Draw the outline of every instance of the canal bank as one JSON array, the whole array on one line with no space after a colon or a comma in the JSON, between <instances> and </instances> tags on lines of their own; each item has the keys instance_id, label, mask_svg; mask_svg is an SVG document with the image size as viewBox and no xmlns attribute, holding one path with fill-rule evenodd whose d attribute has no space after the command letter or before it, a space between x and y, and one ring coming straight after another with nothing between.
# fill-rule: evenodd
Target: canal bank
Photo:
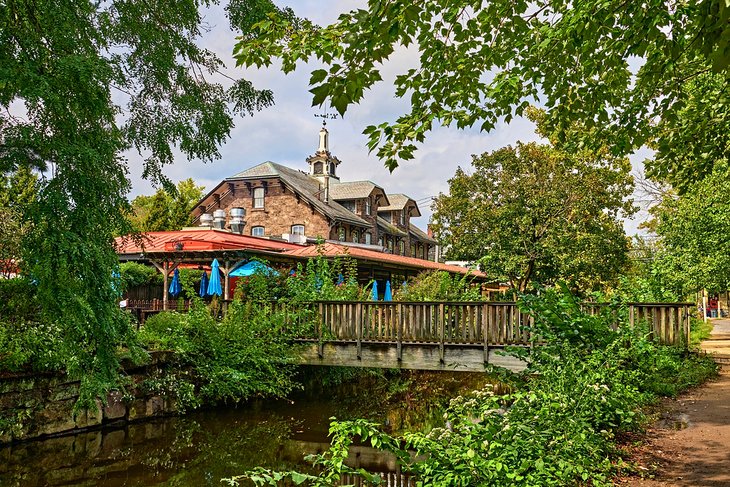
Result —
<instances>
[{"instance_id":1,"label":"canal bank","mask_svg":"<svg viewBox=\"0 0 730 487\"><path fill-rule=\"evenodd\" d=\"M485 374L445 373L404 373L358 372L340 369L329 373L319 370L302 371L305 388L285 400L254 400L236 408L217 408L194 412L183 416L159 417L145 420L104 422L95 429L37 440L20 442L0 447L0 486L84 485L135 486L175 485L180 486L218 485L221 478L237 475L250 468L261 466L278 469L308 470L305 455L324 452L329 446L328 429L332 417L345 420L365 417L385 425L392 431L427 428L437 425L451 396L478 388L487 382ZM401 475L393 457L364 446L352 448L348 461L351 466L390 475L392 485L411 485L408 477Z\"/></svg>"}]
</instances>

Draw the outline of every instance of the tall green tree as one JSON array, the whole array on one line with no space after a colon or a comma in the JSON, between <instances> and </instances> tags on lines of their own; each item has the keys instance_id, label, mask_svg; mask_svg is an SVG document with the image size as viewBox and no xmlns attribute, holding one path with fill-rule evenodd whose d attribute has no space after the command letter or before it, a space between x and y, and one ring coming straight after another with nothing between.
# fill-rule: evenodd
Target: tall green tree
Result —
<instances>
[{"instance_id":1,"label":"tall green tree","mask_svg":"<svg viewBox=\"0 0 730 487\"><path fill-rule=\"evenodd\" d=\"M191 213L195 205L202 199L204 187L195 185L193 179L189 178L178 183L173 194L161 188L152 196L141 195L132 200L130 221L134 229L141 232L174 230L179 230L183 227L192 225L192 217Z\"/></svg>"},{"instance_id":2,"label":"tall green tree","mask_svg":"<svg viewBox=\"0 0 730 487\"><path fill-rule=\"evenodd\" d=\"M715 72L727 101L730 52L730 7L725 0L676 1L568 0L369 0L366 7L342 14L333 24L321 27L305 21L295 25L291 20L275 14L257 25L256 35L241 39L235 50L240 65L270 66L273 58L280 58L284 72L295 70L298 61L315 59L325 66L312 72L310 82L314 105L328 104L344 114L349 105L362 101L365 91L381 80L380 71L402 45L418 51L417 65L403 70L395 79L395 94L411 103L408 112L391 122L366 127L370 145L392 170L400 161L412 158L416 146L434 126L455 124L459 128L474 126L489 131L499 122L521 114L537 99L549 109L548 130L560 139L576 120L586 125L583 142L599 147L608 142L615 154L625 154L655 138L657 120L670 122L666 127L682 132L692 127L674 126L670 123L685 106L685 84L705 73ZM697 98L698 105L709 108L716 102L714 97ZM682 137L664 138L669 147L682 147Z\"/></svg>"},{"instance_id":3,"label":"tall green tree","mask_svg":"<svg viewBox=\"0 0 730 487\"><path fill-rule=\"evenodd\" d=\"M163 166L173 161L173 150L176 146L185 157L209 160L219 156L218 145L228 137L235 116L250 114L272 103L271 92L256 90L249 81L241 79L226 87L213 80L224 64L215 54L199 46L200 34L207 28L201 12L213 2L206 0L114 0L103 2L84 0L70 2L14 0L0 3L0 174L22 167L33 167L43 172L38 198L29 212L33 227L24 243L24 260L35 282L46 319L61 322L73 357L67 366L72 376L83 376L82 403L91 404L91 398L115 381L117 364L115 353L130 328L117 307L117 289L111 281L117 258L112 247L114 234L127 224L124 216L129 183L124 152L133 148L146 156L144 174L154 182L164 182ZM276 10L270 0L233 1L227 6L232 28L243 33L266 12Z\"/></svg>"},{"instance_id":4,"label":"tall green tree","mask_svg":"<svg viewBox=\"0 0 730 487\"><path fill-rule=\"evenodd\" d=\"M563 279L579 290L592 290L614 280L627 262L628 241L619 218L630 215L635 211L628 197L632 191L630 165L626 159L586 151L576 154L570 154L548 145L529 143L501 149L473 157L471 173L459 167L454 177L449 180L449 194L439 194L435 201L432 224L436 235L445 245L447 257L453 259L478 261L482 270L493 279L507 281L515 290L526 291L533 283L550 284Z\"/></svg>"},{"instance_id":5,"label":"tall green tree","mask_svg":"<svg viewBox=\"0 0 730 487\"><path fill-rule=\"evenodd\" d=\"M673 278L677 285L685 294L705 289L711 292L724 291L730 288L730 197L730 165L726 162L718 162L710 175L688 186L683 195L666 197L663 203L653 210L657 218L657 232L667 253L662 263L664 274Z\"/></svg>"}]
</instances>

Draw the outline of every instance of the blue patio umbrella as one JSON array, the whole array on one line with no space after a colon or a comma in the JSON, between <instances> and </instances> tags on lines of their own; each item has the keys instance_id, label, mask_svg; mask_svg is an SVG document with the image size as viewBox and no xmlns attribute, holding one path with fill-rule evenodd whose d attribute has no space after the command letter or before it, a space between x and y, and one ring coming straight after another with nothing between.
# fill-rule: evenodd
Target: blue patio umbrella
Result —
<instances>
[{"instance_id":1,"label":"blue patio umbrella","mask_svg":"<svg viewBox=\"0 0 730 487\"><path fill-rule=\"evenodd\" d=\"M182 286L180 282L179 271L177 268L174 271L173 278L169 286L168 290L169 294L174 297L179 295L182 290Z\"/></svg>"},{"instance_id":2,"label":"blue patio umbrella","mask_svg":"<svg viewBox=\"0 0 730 487\"><path fill-rule=\"evenodd\" d=\"M263 263L258 261L251 261L238 267L228 275L231 277L245 277L250 276L256 273L262 273L268 276L273 276L277 274L277 271Z\"/></svg>"},{"instance_id":3,"label":"blue patio umbrella","mask_svg":"<svg viewBox=\"0 0 730 487\"><path fill-rule=\"evenodd\" d=\"M199 295L204 298L207 294L207 289L209 281L207 272L205 271L204 270L201 277Z\"/></svg>"},{"instance_id":4,"label":"blue patio umbrella","mask_svg":"<svg viewBox=\"0 0 730 487\"><path fill-rule=\"evenodd\" d=\"M213 295L217 295L219 296L223 294L221 285L219 265L217 259L214 259L211 265L211 273L210 278L207 289L207 294L212 296Z\"/></svg>"},{"instance_id":5,"label":"blue patio umbrella","mask_svg":"<svg viewBox=\"0 0 730 487\"><path fill-rule=\"evenodd\" d=\"M374 301L378 301L378 292L377 281L374 280L373 282L372 289L372 300Z\"/></svg>"},{"instance_id":6,"label":"blue patio umbrella","mask_svg":"<svg viewBox=\"0 0 730 487\"><path fill-rule=\"evenodd\" d=\"M386 281L386 285L384 297L384 301L392 301L392 296L391 285L390 280Z\"/></svg>"},{"instance_id":7,"label":"blue patio umbrella","mask_svg":"<svg viewBox=\"0 0 730 487\"><path fill-rule=\"evenodd\" d=\"M344 277L342 273L339 273L338 279L337 280L336 285L339 286L343 284L344 284Z\"/></svg>"}]
</instances>

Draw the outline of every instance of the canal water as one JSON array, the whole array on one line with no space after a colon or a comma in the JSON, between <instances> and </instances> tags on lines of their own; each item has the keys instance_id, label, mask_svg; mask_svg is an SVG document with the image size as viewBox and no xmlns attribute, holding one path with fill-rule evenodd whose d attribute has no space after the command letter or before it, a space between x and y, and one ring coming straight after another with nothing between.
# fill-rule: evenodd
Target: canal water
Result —
<instances>
[{"instance_id":1,"label":"canal water","mask_svg":"<svg viewBox=\"0 0 730 487\"><path fill-rule=\"evenodd\" d=\"M399 399L399 405L387 405L376 395L360 388L358 395L344 389L334 396L311 393L293 401L261 401L237 408L218 409L84 433L16 444L0 448L0 487L77 486L222 486L221 479L240 474L254 467L261 466L283 470L294 469L306 471L310 465L303 459L306 455L323 452L328 446L328 428L332 416L342 419L366 417L397 429L404 427L427 427L441 416L442 406L434 404L424 406L421 394L416 405ZM415 485L412 479L400 474L393 458L364 446L351 448L348 464L383 474L387 486L397 487ZM395 392L403 397L415 397L408 391ZM455 374L462 378L472 374Z\"/></svg>"}]
</instances>

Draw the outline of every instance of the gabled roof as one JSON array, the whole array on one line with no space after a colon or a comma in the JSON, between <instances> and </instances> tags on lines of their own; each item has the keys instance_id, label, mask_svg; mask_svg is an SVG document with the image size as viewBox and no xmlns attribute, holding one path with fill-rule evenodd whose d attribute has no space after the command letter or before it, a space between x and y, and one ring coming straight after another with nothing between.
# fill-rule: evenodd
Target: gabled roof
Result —
<instances>
[{"instance_id":1,"label":"gabled roof","mask_svg":"<svg viewBox=\"0 0 730 487\"><path fill-rule=\"evenodd\" d=\"M318 180L302 172L273 162L268 161L229 177L224 181L231 181L277 177L287 186L316 208L322 214L334 220L368 227L371 225L342 206L331 197L329 203L325 203L318 198L323 192Z\"/></svg>"},{"instance_id":2,"label":"gabled roof","mask_svg":"<svg viewBox=\"0 0 730 487\"><path fill-rule=\"evenodd\" d=\"M390 234L403 237L407 236L406 232L403 231L396 226L381 217L377 217L377 225L387 233Z\"/></svg>"},{"instance_id":3,"label":"gabled roof","mask_svg":"<svg viewBox=\"0 0 730 487\"><path fill-rule=\"evenodd\" d=\"M388 206L381 206L378 208L378 212L395 211L399 211L405 209L411 202L414 210L415 208L415 213L411 213L411 216L422 216L415 201L411 198L404 194L388 194L387 197L390 203Z\"/></svg>"},{"instance_id":4,"label":"gabled roof","mask_svg":"<svg viewBox=\"0 0 730 487\"><path fill-rule=\"evenodd\" d=\"M134 236L116 237L115 242L116 254L136 254L154 252L212 250L241 249L260 250L278 252L300 248L301 245L258 237L243 235L215 229L202 228L192 230L149 232Z\"/></svg>"},{"instance_id":5,"label":"gabled roof","mask_svg":"<svg viewBox=\"0 0 730 487\"><path fill-rule=\"evenodd\" d=\"M384 263L407 268L422 270L431 269L442 270L450 273L461 274L469 274L480 278L484 278L485 274L477 270L471 270L463 267L455 266L427 260L373 251L356 247L347 247L329 242L322 245L304 247L294 250L286 251L285 255L307 258L314 258L320 255L327 257L345 256L348 255L360 261L368 261Z\"/></svg>"},{"instance_id":6,"label":"gabled roof","mask_svg":"<svg viewBox=\"0 0 730 487\"><path fill-rule=\"evenodd\" d=\"M331 179L330 188L330 196L336 200L347 200L367 198L376 189L380 191L386 198L383 202L383 204L389 204L386 193L382 187L370 181L360 181L346 182L332 181Z\"/></svg>"},{"instance_id":7,"label":"gabled roof","mask_svg":"<svg viewBox=\"0 0 730 487\"><path fill-rule=\"evenodd\" d=\"M435 244L438 244L438 241L434 239L424 232L419 228L412 224L409 224L409 232L419 240Z\"/></svg>"}]
</instances>

